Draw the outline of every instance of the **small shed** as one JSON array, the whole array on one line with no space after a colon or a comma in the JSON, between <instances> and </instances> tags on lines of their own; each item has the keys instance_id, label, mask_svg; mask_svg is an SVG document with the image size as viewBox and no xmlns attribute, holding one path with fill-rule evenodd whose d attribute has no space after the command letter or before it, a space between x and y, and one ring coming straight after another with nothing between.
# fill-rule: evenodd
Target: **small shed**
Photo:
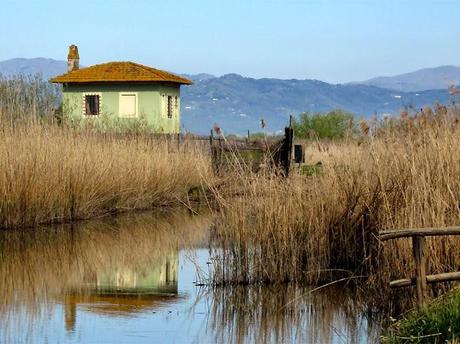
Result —
<instances>
[{"instance_id":1,"label":"small shed","mask_svg":"<svg viewBox=\"0 0 460 344\"><path fill-rule=\"evenodd\" d=\"M71 44L69 48L67 73L50 79L50 82L63 84L63 113L65 117L80 119L106 117L111 122L142 121L156 132L161 133L174 134L180 132L180 85L191 85L193 81L169 72L128 61L103 63L79 69L79 55L77 46Z\"/></svg>"}]
</instances>

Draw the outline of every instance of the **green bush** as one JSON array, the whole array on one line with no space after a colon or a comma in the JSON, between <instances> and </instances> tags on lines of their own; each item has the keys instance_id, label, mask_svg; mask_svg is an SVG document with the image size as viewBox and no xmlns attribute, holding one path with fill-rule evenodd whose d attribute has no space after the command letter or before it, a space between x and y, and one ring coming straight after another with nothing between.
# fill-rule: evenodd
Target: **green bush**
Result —
<instances>
[{"instance_id":1,"label":"green bush","mask_svg":"<svg viewBox=\"0 0 460 344\"><path fill-rule=\"evenodd\" d=\"M383 337L382 342L391 344L414 343L448 343L446 342L460 339L460 289L457 289L439 298L425 308L410 313L404 318L396 323L390 330L389 334Z\"/></svg>"},{"instance_id":2,"label":"green bush","mask_svg":"<svg viewBox=\"0 0 460 344\"><path fill-rule=\"evenodd\" d=\"M319 113L313 114L306 112L300 114L298 118L293 118L293 123L294 135L298 138L323 139L339 139L344 138L348 135L353 135L356 131L356 126L354 116L350 113L340 110L334 110L327 113Z\"/></svg>"}]
</instances>

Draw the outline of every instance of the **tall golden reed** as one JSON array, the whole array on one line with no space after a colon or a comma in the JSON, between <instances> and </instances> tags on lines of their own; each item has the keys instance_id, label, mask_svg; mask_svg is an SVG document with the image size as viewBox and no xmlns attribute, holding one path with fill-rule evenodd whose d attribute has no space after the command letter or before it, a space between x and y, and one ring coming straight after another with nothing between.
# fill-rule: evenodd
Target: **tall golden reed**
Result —
<instances>
[{"instance_id":1,"label":"tall golden reed","mask_svg":"<svg viewBox=\"0 0 460 344\"><path fill-rule=\"evenodd\" d=\"M335 144L311 143L308 152L322 163L322 172L315 177L294 173L286 180L273 173L235 173L236 177L219 190L215 190L218 194L224 219L215 229L225 249L215 251L216 284L276 283L294 281L317 282L324 279L353 276L367 279L371 284L380 286L392 279L410 276L412 271L412 261L410 245L408 239L380 244L375 236L381 230L416 227L460 225L460 151L458 147L460 132L458 111L439 107L433 112L423 112L414 117L387 121L361 140ZM429 272L450 271L460 265L460 240L452 238L428 239L430 261Z\"/></svg>"},{"instance_id":2,"label":"tall golden reed","mask_svg":"<svg viewBox=\"0 0 460 344\"><path fill-rule=\"evenodd\" d=\"M134 128L128 133L116 133L118 128L96 128L92 121L86 121L78 127L70 128L63 122L58 109L59 89L38 77L22 77L4 78L0 76L0 228L18 227L88 218L114 212L155 207L182 203L186 199L189 189L201 186L202 181L211 179L207 154L192 144L172 145L161 139L154 139L145 128Z\"/></svg>"},{"instance_id":3,"label":"tall golden reed","mask_svg":"<svg viewBox=\"0 0 460 344\"><path fill-rule=\"evenodd\" d=\"M208 157L192 147L171 149L165 141L152 140L147 134L134 137L106 134L100 134L89 131L80 132L52 125L30 124L6 125L0 127L0 227L5 228L36 225L42 223L57 222L94 217L108 213L137 209L143 209L174 204L179 204L184 201L190 189L201 185L201 181L209 172Z\"/></svg>"}]
</instances>

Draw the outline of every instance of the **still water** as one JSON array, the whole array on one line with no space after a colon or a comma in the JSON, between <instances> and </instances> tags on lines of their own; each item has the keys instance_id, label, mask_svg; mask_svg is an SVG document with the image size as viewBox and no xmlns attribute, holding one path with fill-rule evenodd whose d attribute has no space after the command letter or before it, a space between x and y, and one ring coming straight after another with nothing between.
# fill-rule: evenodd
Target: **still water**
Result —
<instances>
[{"instance_id":1,"label":"still water","mask_svg":"<svg viewBox=\"0 0 460 344\"><path fill-rule=\"evenodd\" d=\"M209 232L211 216L191 216L186 213L143 213L60 226L21 231L5 231L0 233L0 294L2 301L0 308L0 342L5 343L377 343L380 329L379 322L369 316L353 293L340 286L325 288L315 291L301 286L212 288L204 285L212 279L212 259L209 252Z\"/></svg>"}]
</instances>

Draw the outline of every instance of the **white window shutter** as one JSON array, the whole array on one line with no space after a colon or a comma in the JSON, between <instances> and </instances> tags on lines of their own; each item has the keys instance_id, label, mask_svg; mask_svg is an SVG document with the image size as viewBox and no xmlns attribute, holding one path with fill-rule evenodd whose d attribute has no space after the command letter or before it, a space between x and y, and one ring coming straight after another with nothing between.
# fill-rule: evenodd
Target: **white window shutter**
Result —
<instances>
[{"instance_id":1,"label":"white window shutter","mask_svg":"<svg viewBox=\"0 0 460 344\"><path fill-rule=\"evenodd\" d=\"M136 95L134 94L121 94L120 97L120 116L127 117L133 117L137 116L136 101Z\"/></svg>"},{"instance_id":2,"label":"white window shutter","mask_svg":"<svg viewBox=\"0 0 460 344\"><path fill-rule=\"evenodd\" d=\"M174 112L175 117L179 117L180 111L180 97L178 96L176 96L175 101L176 99L175 106L175 114Z\"/></svg>"},{"instance_id":3,"label":"white window shutter","mask_svg":"<svg viewBox=\"0 0 460 344\"><path fill-rule=\"evenodd\" d=\"M161 94L161 108L160 106L161 117L167 117L167 99L166 94Z\"/></svg>"}]
</instances>

